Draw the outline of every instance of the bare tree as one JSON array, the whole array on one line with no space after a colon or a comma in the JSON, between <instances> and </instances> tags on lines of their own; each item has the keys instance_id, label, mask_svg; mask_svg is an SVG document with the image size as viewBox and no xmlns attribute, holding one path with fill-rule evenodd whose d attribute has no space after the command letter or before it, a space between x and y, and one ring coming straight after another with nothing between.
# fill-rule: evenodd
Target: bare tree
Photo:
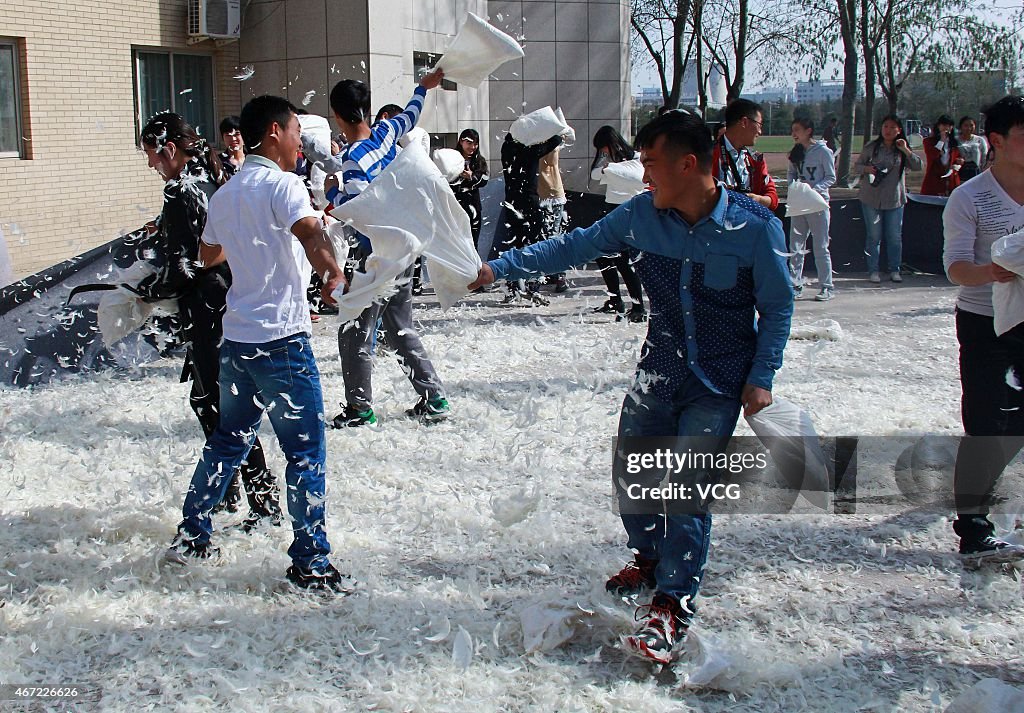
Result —
<instances>
[{"instance_id":1,"label":"bare tree","mask_svg":"<svg viewBox=\"0 0 1024 713\"><path fill-rule=\"evenodd\" d=\"M839 127L842 138L836 170L837 176L836 186L848 187L850 182L850 169L856 106L859 87L859 70L862 45L862 26L859 21L861 0L806 0L800 4L805 8L807 20L801 30L804 45L810 53L816 69L820 71L833 62L841 62L844 85L839 120ZM837 47L835 41L837 33L842 43Z\"/></svg>"},{"instance_id":2,"label":"bare tree","mask_svg":"<svg viewBox=\"0 0 1024 713\"><path fill-rule=\"evenodd\" d=\"M633 49L634 60L653 63L659 79L664 105L675 107L679 104L685 70L693 51L695 34L690 30L692 23L692 7L694 0L631 0L631 22L636 38Z\"/></svg>"},{"instance_id":3,"label":"bare tree","mask_svg":"<svg viewBox=\"0 0 1024 713\"><path fill-rule=\"evenodd\" d=\"M800 26L802 22L795 4L786 0L710 0L700 25L703 50L707 52L712 66L717 68L726 82L727 102L740 97L746 80L748 60L754 59L759 70L766 76L780 76L799 53Z\"/></svg>"}]
</instances>

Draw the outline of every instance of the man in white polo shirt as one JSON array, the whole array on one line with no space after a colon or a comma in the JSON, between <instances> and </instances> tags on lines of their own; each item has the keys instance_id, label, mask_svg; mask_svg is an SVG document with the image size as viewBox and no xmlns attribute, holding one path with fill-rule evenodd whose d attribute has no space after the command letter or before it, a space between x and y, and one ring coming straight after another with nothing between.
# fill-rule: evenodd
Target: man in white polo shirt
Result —
<instances>
[{"instance_id":1,"label":"man in white polo shirt","mask_svg":"<svg viewBox=\"0 0 1024 713\"><path fill-rule=\"evenodd\" d=\"M326 453L322 394L318 369L310 347L311 324L306 297L306 282L292 250L297 238L310 264L324 280L324 299L345 281L302 180L292 172L300 145L300 126L293 106L283 98L263 95L248 102L239 119L248 157L238 173L211 198L199 256L206 266L227 259L233 276L223 320L224 338L220 353L220 425L207 441L183 504L183 519L166 558L179 563L211 557L218 552L210 543L211 527L210 512L224 496L231 474L247 455L266 409L286 458L287 507L293 523L294 538L288 553L294 562L285 576L298 587L342 591L344 578L329 561L330 548L324 526Z\"/></svg>"}]
</instances>

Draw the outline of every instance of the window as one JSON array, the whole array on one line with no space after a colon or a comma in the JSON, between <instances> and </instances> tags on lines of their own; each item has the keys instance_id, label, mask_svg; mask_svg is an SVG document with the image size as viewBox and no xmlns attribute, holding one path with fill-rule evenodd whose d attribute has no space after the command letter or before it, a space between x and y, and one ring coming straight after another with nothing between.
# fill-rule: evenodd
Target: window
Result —
<instances>
[{"instance_id":1,"label":"window","mask_svg":"<svg viewBox=\"0 0 1024 713\"><path fill-rule=\"evenodd\" d=\"M179 114L204 137L217 141L214 93L213 57L205 55L136 50L135 54L134 71L136 93L137 135L149 118L162 111L172 111Z\"/></svg>"},{"instance_id":2,"label":"window","mask_svg":"<svg viewBox=\"0 0 1024 713\"><path fill-rule=\"evenodd\" d=\"M23 158L22 123L22 109L20 97L20 82L17 44L13 40L0 38L0 158Z\"/></svg>"},{"instance_id":3,"label":"window","mask_svg":"<svg viewBox=\"0 0 1024 713\"><path fill-rule=\"evenodd\" d=\"M414 77L417 82L432 69L442 55L423 52L413 52ZM449 91L457 91L457 84L444 78L439 88Z\"/></svg>"},{"instance_id":4,"label":"window","mask_svg":"<svg viewBox=\"0 0 1024 713\"><path fill-rule=\"evenodd\" d=\"M458 149L458 133L435 133L430 135L431 141L431 152L439 148Z\"/></svg>"}]
</instances>

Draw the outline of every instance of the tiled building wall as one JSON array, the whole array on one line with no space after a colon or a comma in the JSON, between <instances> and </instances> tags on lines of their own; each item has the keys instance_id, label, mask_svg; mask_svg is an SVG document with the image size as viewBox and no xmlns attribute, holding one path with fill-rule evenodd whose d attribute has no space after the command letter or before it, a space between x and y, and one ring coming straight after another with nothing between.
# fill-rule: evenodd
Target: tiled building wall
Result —
<instances>
[{"instance_id":1,"label":"tiled building wall","mask_svg":"<svg viewBox=\"0 0 1024 713\"><path fill-rule=\"evenodd\" d=\"M413 52L418 51L442 54L468 10L485 15L486 0L384 0L345 2L334 0L252 0L243 25L239 62L253 65L256 75L242 86L246 97L261 93L273 93L286 96L299 106L310 91L315 92L305 107L310 112L330 117L329 92L337 81L348 78L370 82L373 111L388 103L403 105L410 99L416 80L413 75ZM434 91L428 97L421 125L432 133L454 133L469 126L484 132L487 112L486 91L460 87L456 92Z\"/></svg>"},{"instance_id":2,"label":"tiled building wall","mask_svg":"<svg viewBox=\"0 0 1024 713\"><path fill-rule=\"evenodd\" d=\"M242 83L243 101L262 94L283 96L311 113L329 117L329 93L334 84L342 78L366 78L369 58L366 13L366 3L360 0L253 0L247 5L239 45L239 63L255 68L253 78Z\"/></svg>"},{"instance_id":3,"label":"tiled building wall","mask_svg":"<svg viewBox=\"0 0 1024 713\"><path fill-rule=\"evenodd\" d=\"M0 226L11 254L15 277L23 277L115 238L121 232L137 228L160 212L161 180L146 165L145 155L135 147L135 103L133 87L132 48L143 47L204 52L215 56L217 116L239 111L240 84L232 78L237 66L237 44L226 44L219 48L209 41L188 48L186 41L186 0L108 0L98 3L75 0L59 4L16 0L0 2L0 35L21 40L22 97L26 106L24 135L31 140L28 159L0 159Z\"/></svg>"},{"instance_id":4,"label":"tiled building wall","mask_svg":"<svg viewBox=\"0 0 1024 713\"><path fill-rule=\"evenodd\" d=\"M608 123L628 137L630 116L629 3L623 0L490 0L488 8L492 23L514 36L521 37L526 56L523 60L505 65L490 83L491 156L496 158L508 127L518 115L546 106L561 107L568 122L576 130L577 142L562 151L560 162L566 189L588 191L589 167L593 157L592 137L600 126ZM600 186L590 185L591 192L600 192ZM492 172L501 169L492 159Z\"/></svg>"}]
</instances>

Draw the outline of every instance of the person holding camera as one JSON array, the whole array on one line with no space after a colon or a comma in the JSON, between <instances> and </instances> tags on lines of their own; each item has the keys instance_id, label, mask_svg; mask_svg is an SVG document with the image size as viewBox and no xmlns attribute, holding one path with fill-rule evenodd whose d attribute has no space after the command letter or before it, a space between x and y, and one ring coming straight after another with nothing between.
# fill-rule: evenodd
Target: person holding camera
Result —
<instances>
[{"instance_id":1,"label":"person holding camera","mask_svg":"<svg viewBox=\"0 0 1024 713\"><path fill-rule=\"evenodd\" d=\"M712 161L714 178L733 190L747 194L755 201L771 211L775 211L779 203L776 187L767 167L763 154L751 152L750 148L763 131L763 115L760 105L748 99L736 99L725 108L725 128L716 141Z\"/></svg>"},{"instance_id":2,"label":"person holding camera","mask_svg":"<svg viewBox=\"0 0 1024 713\"><path fill-rule=\"evenodd\" d=\"M923 162L909 147L899 118L890 114L883 119L879 136L865 145L855 165L855 170L861 174L859 197L866 229L866 251L869 278L872 283L880 283L880 245L883 235L886 243L888 269L892 282L903 282L900 270L902 255L902 223L904 207L908 201L905 183L905 173L908 167L913 170L921 170Z\"/></svg>"}]
</instances>

